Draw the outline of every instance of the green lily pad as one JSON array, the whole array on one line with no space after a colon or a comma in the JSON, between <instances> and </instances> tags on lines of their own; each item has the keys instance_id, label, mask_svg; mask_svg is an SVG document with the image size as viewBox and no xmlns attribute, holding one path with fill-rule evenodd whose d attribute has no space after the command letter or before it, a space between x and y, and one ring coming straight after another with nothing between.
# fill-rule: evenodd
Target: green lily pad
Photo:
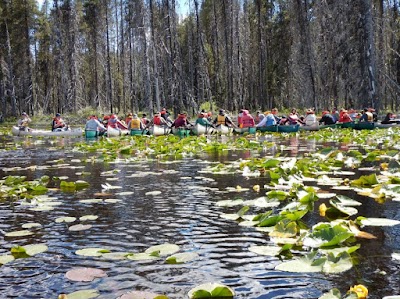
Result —
<instances>
[{"instance_id":1,"label":"green lily pad","mask_svg":"<svg viewBox=\"0 0 400 299\"><path fill-rule=\"evenodd\" d=\"M162 193L161 191L148 191L150 192L146 192L145 195L149 195L153 196L158 195Z\"/></svg>"},{"instance_id":2,"label":"green lily pad","mask_svg":"<svg viewBox=\"0 0 400 299\"><path fill-rule=\"evenodd\" d=\"M5 236L8 237L19 237L33 235L33 232L32 232L28 230L18 230L20 231L15 231L6 233Z\"/></svg>"},{"instance_id":3,"label":"green lily pad","mask_svg":"<svg viewBox=\"0 0 400 299\"><path fill-rule=\"evenodd\" d=\"M114 204L115 203L122 202L122 200L118 199L105 199L104 201L105 203L109 203Z\"/></svg>"},{"instance_id":4,"label":"green lily pad","mask_svg":"<svg viewBox=\"0 0 400 299\"><path fill-rule=\"evenodd\" d=\"M126 192L121 192L115 193L115 195L124 196L131 195L135 193L132 191L124 191Z\"/></svg>"},{"instance_id":5,"label":"green lily pad","mask_svg":"<svg viewBox=\"0 0 400 299\"><path fill-rule=\"evenodd\" d=\"M145 253L150 254L157 252L159 256L171 255L179 251L179 246L174 244L165 243L165 244L156 245L151 247L146 250L145 249Z\"/></svg>"},{"instance_id":6,"label":"green lily pad","mask_svg":"<svg viewBox=\"0 0 400 299\"><path fill-rule=\"evenodd\" d=\"M102 254L102 258L110 260L122 260L128 258L126 257L132 253L126 252L108 252L110 253L106 253Z\"/></svg>"},{"instance_id":7,"label":"green lily pad","mask_svg":"<svg viewBox=\"0 0 400 299\"><path fill-rule=\"evenodd\" d=\"M141 291L132 291L125 294L118 298L119 299L168 299L168 297L164 295L161 295L149 292Z\"/></svg>"},{"instance_id":8,"label":"green lily pad","mask_svg":"<svg viewBox=\"0 0 400 299\"><path fill-rule=\"evenodd\" d=\"M88 204L93 203L99 203L103 202L103 199L97 198L93 199L89 199L79 200L80 203Z\"/></svg>"},{"instance_id":9,"label":"green lily pad","mask_svg":"<svg viewBox=\"0 0 400 299\"><path fill-rule=\"evenodd\" d=\"M383 218L366 218L360 217L360 222L362 226L394 226L400 224L400 221L396 220L389 219Z\"/></svg>"},{"instance_id":10,"label":"green lily pad","mask_svg":"<svg viewBox=\"0 0 400 299\"><path fill-rule=\"evenodd\" d=\"M234 200L226 200L218 201L216 204L217 206L222 207L231 207L241 205L243 205L243 200L241 199L236 199Z\"/></svg>"},{"instance_id":11,"label":"green lily pad","mask_svg":"<svg viewBox=\"0 0 400 299\"><path fill-rule=\"evenodd\" d=\"M200 285L190 290L188 293L189 298L193 299L208 298L232 298L235 296L235 292L230 288L227 286L221 284L215 283L207 283Z\"/></svg>"},{"instance_id":12,"label":"green lily pad","mask_svg":"<svg viewBox=\"0 0 400 299\"><path fill-rule=\"evenodd\" d=\"M48 246L44 244L32 244L28 245L22 246L24 248L26 252L29 256L33 256L37 254L42 253L48 250Z\"/></svg>"},{"instance_id":13,"label":"green lily pad","mask_svg":"<svg viewBox=\"0 0 400 299\"><path fill-rule=\"evenodd\" d=\"M328 259L323 265L322 270L325 273L332 274L337 273L341 273L350 270L353 266L352 260L349 254L346 253L344 257L340 258L336 261L337 260L332 261Z\"/></svg>"},{"instance_id":14,"label":"green lily pad","mask_svg":"<svg viewBox=\"0 0 400 299\"><path fill-rule=\"evenodd\" d=\"M15 259L13 255L0 255L0 266L8 263L14 260Z\"/></svg>"},{"instance_id":15,"label":"green lily pad","mask_svg":"<svg viewBox=\"0 0 400 299\"><path fill-rule=\"evenodd\" d=\"M81 221L94 220L98 219L98 216L94 215L86 215L82 216L78 219Z\"/></svg>"},{"instance_id":16,"label":"green lily pad","mask_svg":"<svg viewBox=\"0 0 400 299\"><path fill-rule=\"evenodd\" d=\"M70 223L76 221L76 217L70 217L66 216L68 217L60 217L55 220L56 223L63 223L61 222Z\"/></svg>"},{"instance_id":17,"label":"green lily pad","mask_svg":"<svg viewBox=\"0 0 400 299\"><path fill-rule=\"evenodd\" d=\"M185 252L181 253L178 253L171 256L166 259L166 263L171 264L180 264L189 262L198 258L199 256L197 253L193 252Z\"/></svg>"},{"instance_id":18,"label":"green lily pad","mask_svg":"<svg viewBox=\"0 0 400 299\"><path fill-rule=\"evenodd\" d=\"M87 290L82 290L71 293L66 295L66 297L65 298L65 294L60 294L58 298L63 299L89 299L98 297L100 294L97 290L93 289L89 289Z\"/></svg>"},{"instance_id":19,"label":"green lily pad","mask_svg":"<svg viewBox=\"0 0 400 299\"><path fill-rule=\"evenodd\" d=\"M356 215L358 212L358 210L352 207L347 206L343 204L342 205L342 201L338 199L332 199L329 201L331 205L341 212L349 216Z\"/></svg>"},{"instance_id":20,"label":"green lily pad","mask_svg":"<svg viewBox=\"0 0 400 299\"><path fill-rule=\"evenodd\" d=\"M146 253L135 253L127 255L127 258L131 260L138 260L136 261L145 260L152 260L157 259L160 257L157 255Z\"/></svg>"},{"instance_id":21,"label":"green lily pad","mask_svg":"<svg viewBox=\"0 0 400 299\"><path fill-rule=\"evenodd\" d=\"M87 230L93 227L91 226L93 225L86 224L88 225L80 224L75 224L77 225L73 225L68 228L69 231L80 231Z\"/></svg>"},{"instance_id":22,"label":"green lily pad","mask_svg":"<svg viewBox=\"0 0 400 299\"><path fill-rule=\"evenodd\" d=\"M100 256L104 253L109 253L110 251L106 249L100 248L84 248L86 249L81 249L76 251L75 254L85 256Z\"/></svg>"},{"instance_id":23,"label":"green lily pad","mask_svg":"<svg viewBox=\"0 0 400 299\"><path fill-rule=\"evenodd\" d=\"M28 229L31 228L40 228L43 226L39 223L26 223L22 225L22 228Z\"/></svg>"},{"instance_id":24,"label":"green lily pad","mask_svg":"<svg viewBox=\"0 0 400 299\"><path fill-rule=\"evenodd\" d=\"M260 255L271 256L278 256L280 253L282 248L279 246L252 246L248 249L252 252Z\"/></svg>"},{"instance_id":25,"label":"green lily pad","mask_svg":"<svg viewBox=\"0 0 400 299\"><path fill-rule=\"evenodd\" d=\"M312 273L321 272L322 270L322 265L319 264L315 265L313 264L313 260L306 257L302 258L288 261L280 264L275 267L276 270L299 273Z\"/></svg>"}]
</instances>

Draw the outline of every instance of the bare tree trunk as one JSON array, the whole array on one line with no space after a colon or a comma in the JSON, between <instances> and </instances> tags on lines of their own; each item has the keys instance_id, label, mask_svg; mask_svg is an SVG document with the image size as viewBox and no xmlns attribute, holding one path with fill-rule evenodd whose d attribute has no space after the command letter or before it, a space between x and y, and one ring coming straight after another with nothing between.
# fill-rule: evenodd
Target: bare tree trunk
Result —
<instances>
[{"instance_id":1,"label":"bare tree trunk","mask_svg":"<svg viewBox=\"0 0 400 299\"><path fill-rule=\"evenodd\" d=\"M157 56L157 55L155 43L156 38L155 35L154 21L153 0L150 0L150 17L151 39L151 44L153 57L153 62L154 84L155 92L154 94L157 112L161 110L160 103L159 79L158 69ZM149 103L151 104L150 108L151 114L153 111L153 100Z\"/></svg>"},{"instance_id":2,"label":"bare tree trunk","mask_svg":"<svg viewBox=\"0 0 400 299\"><path fill-rule=\"evenodd\" d=\"M15 95L14 74L13 68L12 53L9 31L7 22L5 22L6 39L7 49L7 68L8 70L7 75L7 79L6 94L10 94L9 95L11 102L11 115L16 116L17 114L16 108L17 104L16 96ZM2 111L6 112L6 109Z\"/></svg>"}]
</instances>

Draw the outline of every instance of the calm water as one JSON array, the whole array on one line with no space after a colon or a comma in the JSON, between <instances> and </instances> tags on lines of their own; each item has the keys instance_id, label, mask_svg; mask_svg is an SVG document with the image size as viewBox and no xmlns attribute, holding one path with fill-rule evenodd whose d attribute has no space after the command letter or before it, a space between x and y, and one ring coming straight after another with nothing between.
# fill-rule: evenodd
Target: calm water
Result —
<instances>
[{"instance_id":1,"label":"calm water","mask_svg":"<svg viewBox=\"0 0 400 299\"><path fill-rule=\"evenodd\" d=\"M234 153L221 157L203 157L196 159L186 159L177 163L167 164L153 161L127 164L80 163L72 160L84 158L83 154L71 152L74 141L66 139L44 141L38 145L29 139L13 151L0 151L0 175L27 175L29 180L43 176L68 176L70 180L85 179L91 187L77 193L65 193L55 190L49 193L63 203L51 212L36 212L21 204L0 203L0 254L7 253L15 244L46 243L50 250L33 258L16 260L0 267L0 298L57 298L58 294L93 288L99 290L102 298L115 298L131 290L144 290L165 294L170 298L187 298L187 292L197 285L207 282L220 282L233 288L237 294L236 298L317 298L324 292L336 286L344 293L352 285L362 283L368 286L371 299L400 293L400 262L391 260L390 255L393 251L400 251L400 228L366 228L379 239L361 241L360 264L348 272L337 275L285 273L273 269L280 262L278 258L256 255L248 250L249 246L270 244L268 236L251 228L239 226L236 222L219 218L220 213L236 212L239 208L223 208L216 206L214 202L239 196L245 199L253 199L261 196L251 189L254 184L264 185L266 181L261 178L246 179L238 175L198 174L210 161L221 160L226 161L251 156L249 152ZM180 252L193 251L199 254L199 259L183 265L165 265L162 259L153 261L107 260L102 258L78 256L74 251L88 247L102 247L112 251L141 252L151 246L168 242L181 246ZM380 206L371 199L357 196L353 191L342 191L346 195L364 202L359 208L359 215L390 218L400 220L399 203L389 202ZM68 281L64 274L73 267L93 267L103 269L108 276L89 283ZM73 232L68 230L68 224L55 222L56 217L67 216L79 217L88 214L99 215L98 219L89 223L94 226L87 231ZM279 141L291 147L282 154L287 155L296 155L306 151L314 151L325 146L311 141L300 141L296 138ZM107 182L124 188L106 191L113 194L104 198L115 198L123 200L115 204L98 203L84 204L77 200L95 198L95 193L102 191L101 184ZM39 222L44 226L32 236L17 238L4 238L3 233L22 229L21 225L30 222ZM4 167L26 167L32 165L55 165L47 161L64 159L63 163L78 167L74 169L67 166L34 171L24 170L13 172L3 172ZM236 186L249 187L250 191L238 194L224 192L226 187ZM110 181L100 173L114 169L120 170L114 176L119 181ZM307 219L312 223L322 221L316 213ZM133 191L133 195L123 196L114 194L122 191ZM147 191L163 191L157 196L144 195ZM91 172L90 176L78 176L81 171ZM10 139L0 136L6 142L25 139ZM135 175L148 171L147 176L139 177ZM280 152L279 142L273 151ZM271 150L260 155L270 155ZM49 187L56 185L51 181Z\"/></svg>"}]
</instances>

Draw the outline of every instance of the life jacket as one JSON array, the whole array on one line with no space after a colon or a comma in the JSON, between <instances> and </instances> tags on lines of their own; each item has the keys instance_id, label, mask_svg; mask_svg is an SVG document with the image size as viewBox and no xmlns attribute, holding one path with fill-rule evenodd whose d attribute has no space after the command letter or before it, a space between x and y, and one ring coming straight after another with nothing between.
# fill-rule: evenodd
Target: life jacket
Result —
<instances>
[{"instance_id":1,"label":"life jacket","mask_svg":"<svg viewBox=\"0 0 400 299\"><path fill-rule=\"evenodd\" d=\"M149 121L148 119L144 117L144 118L141 119L141 122L145 125L146 125L150 122Z\"/></svg>"},{"instance_id":2,"label":"life jacket","mask_svg":"<svg viewBox=\"0 0 400 299\"><path fill-rule=\"evenodd\" d=\"M65 125L64 121L60 118L61 119L53 118L52 129L65 127Z\"/></svg>"},{"instance_id":3,"label":"life jacket","mask_svg":"<svg viewBox=\"0 0 400 299\"><path fill-rule=\"evenodd\" d=\"M366 112L367 118L368 118L368 122L373 122L373 114L370 112Z\"/></svg>"},{"instance_id":4,"label":"life jacket","mask_svg":"<svg viewBox=\"0 0 400 299\"><path fill-rule=\"evenodd\" d=\"M176 119L174 123L175 127L181 127L186 125L187 123L185 115L181 114L180 113L177 119Z\"/></svg>"},{"instance_id":5,"label":"life jacket","mask_svg":"<svg viewBox=\"0 0 400 299\"><path fill-rule=\"evenodd\" d=\"M225 125L226 116L224 115L220 115L220 113L217 117L217 125Z\"/></svg>"},{"instance_id":6,"label":"life jacket","mask_svg":"<svg viewBox=\"0 0 400 299\"><path fill-rule=\"evenodd\" d=\"M157 125L161 125L162 124L161 117L159 116L154 116L153 121L154 124Z\"/></svg>"},{"instance_id":7,"label":"life jacket","mask_svg":"<svg viewBox=\"0 0 400 299\"><path fill-rule=\"evenodd\" d=\"M245 110L243 112L243 116L241 118L242 126L243 128L254 127L255 123L255 122L252 116Z\"/></svg>"},{"instance_id":8,"label":"life jacket","mask_svg":"<svg viewBox=\"0 0 400 299\"><path fill-rule=\"evenodd\" d=\"M141 123L139 119L137 118L133 118L132 120L131 118L130 125L130 129L136 130L140 130L140 123Z\"/></svg>"},{"instance_id":9,"label":"life jacket","mask_svg":"<svg viewBox=\"0 0 400 299\"><path fill-rule=\"evenodd\" d=\"M108 126L109 127L114 129L118 129L118 125L117 121L111 118L110 118L107 124Z\"/></svg>"}]
</instances>

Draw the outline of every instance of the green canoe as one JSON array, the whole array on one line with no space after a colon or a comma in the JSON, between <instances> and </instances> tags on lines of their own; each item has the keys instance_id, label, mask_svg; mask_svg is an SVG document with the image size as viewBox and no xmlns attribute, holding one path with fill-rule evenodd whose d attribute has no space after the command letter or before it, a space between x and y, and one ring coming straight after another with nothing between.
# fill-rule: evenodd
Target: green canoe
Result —
<instances>
[{"instance_id":1,"label":"green canoe","mask_svg":"<svg viewBox=\"0 0 400 299\"><path fill-rule=\"evenodd\" d=\"M98 135L98 131L96 130L85 130L85 137L88 138L96 138Z\"/></svg>"},{"instance_id":2,"label":"green canoe","mask_svg":"<svg viewBox=\"0 0 400 299\"><path fill-rule=\"evenodd\" d=\"M132 129L130 130L130 134L131 136L144 135L146 133L145 130Z\"/></svg>"},{"instance_id":3,"label":"green canoe","mask_svg":"<svg viewBox=\"0 0 400 299\"><path fill-rule=\"evenodd\" d=\"M172 130L172 132L173 134L182 138L184 137L188 137L190 134L190 132L191 130L187 128L177 128L173 127Z\"/></svg>"},{"instance_id":4,"label":"green canoe","mask_svg":"<svg viewBox=\"0 0 400 299\"><path fill-rule=\"evenodd\" d=\"M269 126L257 127L257 131L258 130L262 132L278 132L278 125L271 125Z\"/></svg>"},{"instance_id":5,"label":"green canoe","mask_svg":"<svg viewBox=\"0 0 400 299\"><path fill-rule=\"evenodd\" d=\"M297 132L299 131L299 125L279 125L278 128L278 132L286 133Z\"/></svg>"}]
</instances>

